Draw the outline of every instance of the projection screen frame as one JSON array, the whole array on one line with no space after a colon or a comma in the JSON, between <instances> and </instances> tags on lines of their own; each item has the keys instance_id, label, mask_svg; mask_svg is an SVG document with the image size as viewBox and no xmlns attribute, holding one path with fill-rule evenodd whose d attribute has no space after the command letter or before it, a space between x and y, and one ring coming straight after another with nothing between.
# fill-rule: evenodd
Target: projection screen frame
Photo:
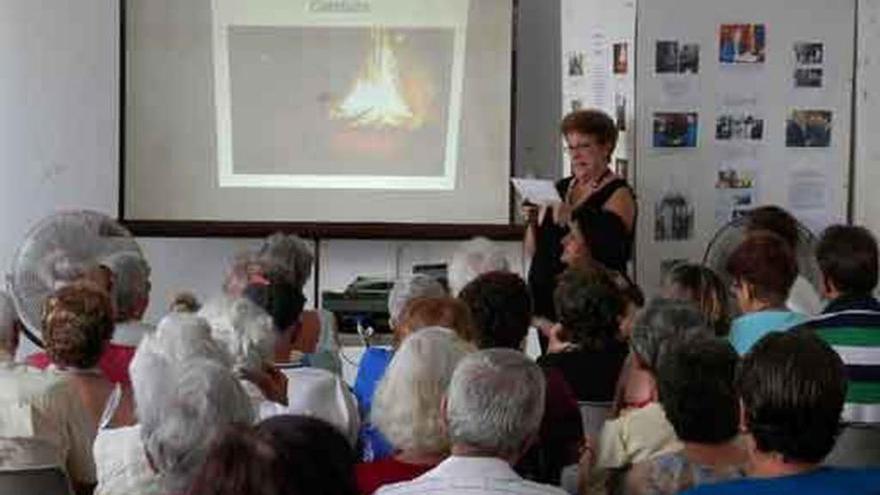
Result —
<instances>
[{"instance_id":1,"label":"projection screen frame","mask_svg":"<svg viewBox=\"0 0 880 495\"><path fill-rule=\"evenodd\" d=\"M481 236L497 240L520 240L524 232L524 225L515 223L515 197L513 189L509 183L508 224L440 223L331 222L269 221L144 220L127 219L125 214L126 164L127 72L127 41L126 28L129 0L119 0L119 37L120 41L119 60L119 138L118 161L119 165L118 220L136 236L145 237L194 237L259 238L278 232L294 233L303 237L315 239L402 239L429 240L455 240ZM516 143L517 49L519 0L509 0L511 4L511 74L510 83L509 176L514 177Z\"/></svg>"}]
</instances>

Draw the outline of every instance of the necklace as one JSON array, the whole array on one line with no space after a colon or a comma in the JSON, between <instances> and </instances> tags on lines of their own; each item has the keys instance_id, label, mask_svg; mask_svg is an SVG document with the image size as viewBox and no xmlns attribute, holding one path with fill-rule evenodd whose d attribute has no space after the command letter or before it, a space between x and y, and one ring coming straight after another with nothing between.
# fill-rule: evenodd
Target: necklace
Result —
<instances>
[{"instance_id":1,"label":"necklace","mask_svg":"<svg viewBox=\"0 0 880 495\"><path fill-rule=\"evenodd\" d=\"M593 189L597 188L605 179L611 172L610 168L606 167L602 173L599 177L589 182L589 183Z\"/></svg>"}]
</instances>

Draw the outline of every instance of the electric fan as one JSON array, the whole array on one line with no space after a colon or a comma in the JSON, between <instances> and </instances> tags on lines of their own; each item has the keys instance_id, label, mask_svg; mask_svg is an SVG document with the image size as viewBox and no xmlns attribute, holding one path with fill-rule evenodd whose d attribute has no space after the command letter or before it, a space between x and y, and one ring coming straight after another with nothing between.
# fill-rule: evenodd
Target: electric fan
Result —
<instances>
[{"instance_id":1,"label":"electric fan","mask_svg":"<svg viewBox=\"0 0 880 495\"><path fill-rule=\"evenodd\" d=\"M105 259L120 252L128 251L143 256L142 251L129 231L115 220L104 214L92 211L81 210L58 212L40 221L28 233L15 255L11 272L8 276L8 286L19 316L25 327L25 334L37 345L42 347L41 316L45 300L52 292L85 276L100 266Z\"/></svg>"}]
</instances>

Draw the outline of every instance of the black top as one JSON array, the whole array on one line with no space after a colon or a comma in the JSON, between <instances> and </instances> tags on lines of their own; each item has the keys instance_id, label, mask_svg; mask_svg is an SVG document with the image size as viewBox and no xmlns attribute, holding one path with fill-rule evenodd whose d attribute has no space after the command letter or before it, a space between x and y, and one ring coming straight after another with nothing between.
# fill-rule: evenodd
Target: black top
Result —
<instances>
[{"instance_id":1,"label":"black top","mask_svg":"<svg viewBox=\"0 0 880 495\"><path fill-rule=\"evenodd\" d=\"M566 266L561 262L562 248L562 240L569 230L567 225L559 225L554 222L552 214L548 212L544 217L542 223L536 227L535 238L535 250L528 273L528 283L533 303L533 314L555 321L555 310L553 302L553 293L555 289L557 276L565 270ZM626 181L619 178L611 181L588 197L578 208L592 208L601 209L618 189L624 187L631 190ZM554 184L561 198L566 198L574 177L567 177ZM631 258L634 237L631 232L623 243L627 248L627 261ZM608 268L625 272L625 266L608 266Z\"/></svg>"},{"instance_id":2,"label":"black top","mask_svg":"<svg viewBox=\"0 0 880 495\"><path fill-rule=\"evenodd\" d=\"M592 350L576 348L556 353L545 354L538 359L537 363L543 367L553 367L561 371L576 397L578 401L613 402L617 380L629 350L625 343L614 340L608 343L603 350Z\"/></svg>"}]
</instances>

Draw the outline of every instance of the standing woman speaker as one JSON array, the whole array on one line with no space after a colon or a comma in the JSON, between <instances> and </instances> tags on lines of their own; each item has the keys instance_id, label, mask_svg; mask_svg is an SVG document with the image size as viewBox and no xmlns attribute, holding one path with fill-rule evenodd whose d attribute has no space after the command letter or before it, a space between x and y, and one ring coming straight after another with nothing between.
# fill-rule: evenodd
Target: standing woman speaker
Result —
<instances>
[{"instance_id":1,"label":"standing woman speaker","mask_svg":"<svg viewBox=\"0 0 880 495\"><path fill-rule=\"evenodd\" d=\"M557 321L552 299L557 277L566 267L561 258L563 253L562 239L572 230L573 213L578 209L589 208L611 212L618 216L624 225L619 244L626 251L623 256L614 256L615 260L604 260L596 254L602 250L593 249L592 258L612 270L626 272L626 261L631 259L637 210L634 192L625 179L614 173L609 166L618 138L618 131L613 119L600 110L589 109L572 112L565 116L560 126L570 164L571 176L559 180L555 185L562 201L556 204L540 207L529 205L522 208L526 220L525 247L527 256L531 256L528 283L534 304L533 310L535 318ZM584 239L584 244L589 252L590 239Z\"/></svg>"}]
</instances>

